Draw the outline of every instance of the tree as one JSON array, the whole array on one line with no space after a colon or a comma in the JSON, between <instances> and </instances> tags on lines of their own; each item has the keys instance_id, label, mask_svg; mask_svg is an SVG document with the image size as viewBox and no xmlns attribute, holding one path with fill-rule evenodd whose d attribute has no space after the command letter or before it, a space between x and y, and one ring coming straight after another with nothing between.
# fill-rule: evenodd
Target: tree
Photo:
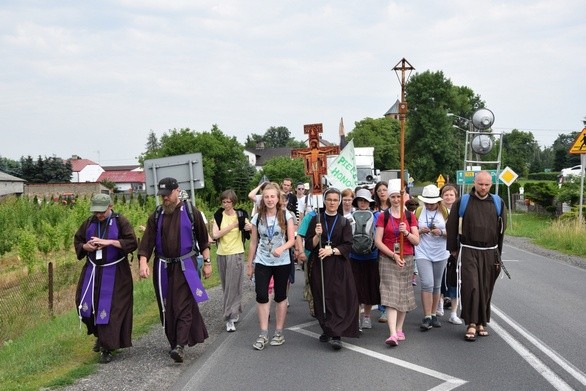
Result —
<instances>
[{"instance_id":1,"label":"tree","mask_svg":"<svg viewBox=\"0 0 586 391\"><path fill-rule=\"evenodd\" d=\"M291 138L290 131L285 127L281 126L277 127L271 126L265 133L263 137L265 144L265 148L273 148L286 147L288 142Z\"/></svg>"},{"instance_id":2,"label":"tree","mask_svg":"<svg viewBox=\"0 0 586 391\"><path fill-rule=\"evenodd\" d=\"M354 147L374 147L374 162L375 168L383 170L399 168L400 161L399 160L400 126L399 121L383 117L378 119L366 118L355 123L355 127L347 136L347 141L354 140Z\"/></svg>"},{"instance_id":3,"label":"tree","mask_svg":"<svg viewBox=\"0 0 586 391\"><path fill-rule=\"evenodd\" d=\"M4 172L11 175L19 177L21 173L20 165L18 161L7 158L0 156L0 171Z\"/></svg>"},{"instance_id":4,"label":"tree","mask_svg":"<svg viewBox=\"0 0 586 391\"><path fill-rule=\"evenodd\" d=\"M253 183L257 183L264 174L270 181L274 182L281 183L284 178L289 177L293 179L293 185L298 182L308 182L309 179L305 176L305 167L304 160L301 158L292 159L287 156L280 156L269 160L265 163L261 171L254 178Z\"/></svg>"},{"instance_id":5,"label":"tree","mask_svg":"<svg viewBox=\"0 0 586 391\"><path fill-rule=\"evenodd\" d=\"M263 142L263 136L258 134L252 133L247 136L244 146L245 148L249 148L253 149L258 147L259 143Z\"/></svg>"},{"instance_id":6,"label":"tree","mask_svg":"<svg viewBox=\"0 0 586 391\"><path fill-rule=\"evenodd\" d=\"M554 142L552 146L554 153L554 167L553 167L555 171L561 171L561 169L569 167L580 164L580 159L579 155L571 154L568 152L576 138L577 138L580 132L572 132L568 134L559 134L557 138Z\"/></svg>"},{"instance_id":7,"label":"tree","mask_svg":"<svg viewBox=\"0 0 586 391\"><path fill-rule=\"evenodd\" d=\"M538 163L540 150L538 144L531 132L525 132L514 129L509 133L504 134L502 138L503 145L501 162L503 167L508 166L520 176L525 177L529 174L531 166L534 165L542 166Z\"/></svg>"},{"instance_id":8,"label":"tree","mask_svg":"<svg viewBox=\"0 0 586 391\"><path fill-rule=\"evenodd\" d=\"M156 153L159 149L160 147L160 143L154 131L152 129L149 133L146 145L146 151L148 152L152 152Z\"/></svg>"}]
</instances>

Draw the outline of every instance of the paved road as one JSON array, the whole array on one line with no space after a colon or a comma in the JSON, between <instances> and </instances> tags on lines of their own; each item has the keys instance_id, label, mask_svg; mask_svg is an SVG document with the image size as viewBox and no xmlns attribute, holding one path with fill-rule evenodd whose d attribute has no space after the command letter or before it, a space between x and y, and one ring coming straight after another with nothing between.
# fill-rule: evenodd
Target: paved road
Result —
<instances>
[{"instance_id":1,"label":"paved road","mask_svg":"<svg viewBox=\"0 0 586 391\"><path fill-rule=\"evenodd\" d=\"M344 339L344 349L334 352L328 344L318 342L320 328L309 314L306 302L301 299L302 272L297 271L297 282L292 288L285 335L286 343L278 347L268 346L262 351L256 351L251 347L258 334L258 324L253 302L248 305L235 333L224 333L211 344L199 358L188 365L170 388L174 390L269 390L273 389L296 390L412 390L559 390L586 389L585 323L586 270L506 245L503 257L514 279L498 279L493 302L493 319L489 326L491 335L472 343L463 341L465 327L450 324L444 316L444 327L420 333L418 326L422 316L421 307L408 314L405 327L407 340L393 349L383 344L388 335L388 327L377 322L358 339ZM419 289L415 294L419 302ZM375 310L372 317L378 318Z\"/></svg>"}]
</instances>

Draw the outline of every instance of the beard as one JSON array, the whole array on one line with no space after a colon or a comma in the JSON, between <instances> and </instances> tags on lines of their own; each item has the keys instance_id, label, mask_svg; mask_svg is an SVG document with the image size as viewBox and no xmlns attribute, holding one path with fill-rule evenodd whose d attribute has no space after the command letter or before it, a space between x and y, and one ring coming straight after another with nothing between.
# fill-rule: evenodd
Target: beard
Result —
<instances>
[{"instance_id":1,"label":"beard","mask_svg":"<svg viewBox=\"0 0 586 391\"><path fill-rule=\"evenodd\" d=\"M163 204L162 206L164 213L169 215L173 214L177 206L177 204L169 204L167 205Z\"/></svg>"}]
</instances>

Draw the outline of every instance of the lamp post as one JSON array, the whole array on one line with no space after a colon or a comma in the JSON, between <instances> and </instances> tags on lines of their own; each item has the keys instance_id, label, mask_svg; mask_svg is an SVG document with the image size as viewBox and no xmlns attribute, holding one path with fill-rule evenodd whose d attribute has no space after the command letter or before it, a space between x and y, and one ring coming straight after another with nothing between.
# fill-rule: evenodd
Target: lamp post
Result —
<instances>
[{"instance_id":1,"label":"lamp post","mask_svg":"<svg viewBox=\"0 0 586 391\"><path fill-rule=\"evenodd\" d=\"M401 86L401 101L399 105L400 133L400 171L401 185L400 198L401 206L404 206L405 178L404 180L404 159L405 127L405 120L407 112L407 104L405 100L405 85L410 76L411 73L415 68L404 58L398 62L393 69L396 74ZM400 256L403 259L403 237L401 234L399 242ZM402 221L403 219L404 211L404 207L400 207L400 215Z\"/></svg>"}]
</instances>

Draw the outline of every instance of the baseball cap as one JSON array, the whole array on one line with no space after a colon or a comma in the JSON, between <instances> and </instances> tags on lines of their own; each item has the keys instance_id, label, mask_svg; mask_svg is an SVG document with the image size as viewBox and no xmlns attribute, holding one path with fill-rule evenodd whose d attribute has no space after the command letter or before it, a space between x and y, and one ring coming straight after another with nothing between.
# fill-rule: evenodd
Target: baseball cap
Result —
<instances>
[{"instance_id":1,"label":"baseball cap","mask_svg":"<svg viewBox=\"0 0 586 391\"><path fill-rule=\"evenodd\" d=\"M158 184L158 190L157 195L162 196L166 196L170 194L173 190L178 188L179 186L177 181L175 178L167 177L162 179L161 179Z\"/></svg>"},{"instance_id":2,"label":"baseball cap","mask_svg":"<svg viewBox=\"0 0 586 391\"><path fill-rule=\"evenodd\" d=\"M91 212L105 212L107 209L112 203L110 196L107 194L101 194L101 193L93 196L91 200L91 204L90 209Z\"/></svg>"}]
</instances>

